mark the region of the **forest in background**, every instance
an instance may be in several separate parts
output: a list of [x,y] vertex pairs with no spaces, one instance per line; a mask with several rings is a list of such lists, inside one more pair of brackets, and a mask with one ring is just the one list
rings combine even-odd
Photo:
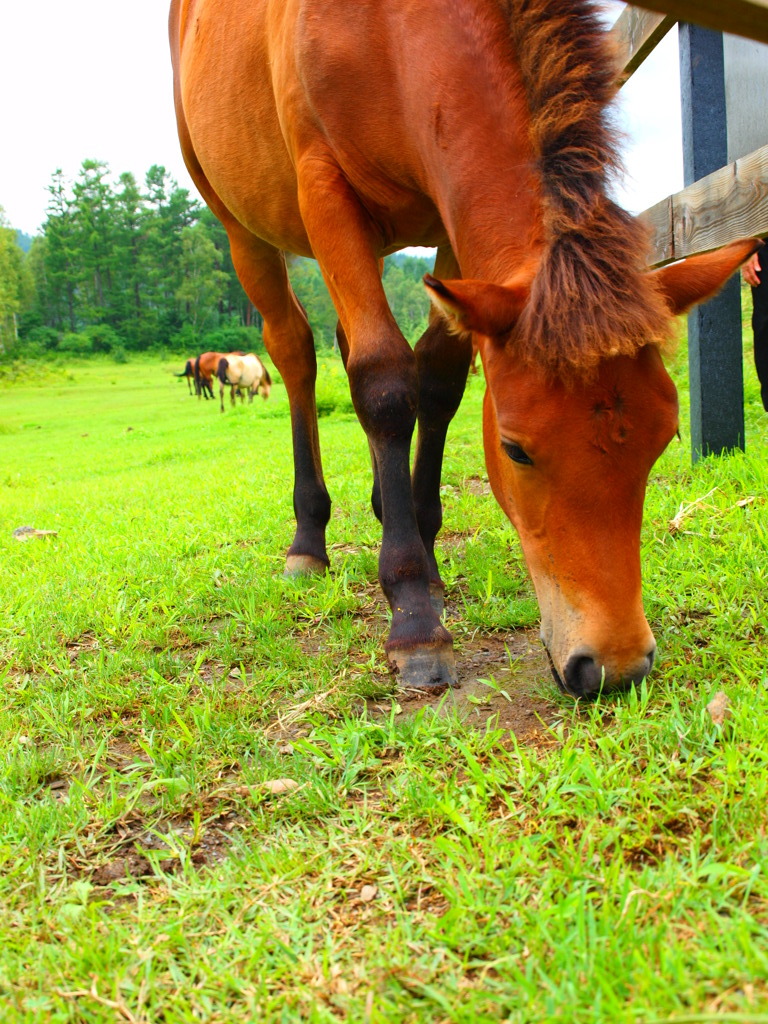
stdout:
[[[45,357],[55,353],[83,356],[111,352],[116,359],[127,358],[128,353],[160,349],[181,352],[261,348],[261,318],[244,293],[232,266],[226,232],[210,211],[176,183],[162,166],[152,165],[141,184],[128,172],[114,180],[106,163],[86,159],[75,182],[67,182],[60,170],[52,176],[45,224],[31,240],[15,231],[0,208],[0,359]],[[420,280],[433,261],[399,253],[385,262],[384,285],[394,314],[408,340],[414,343],[426,326],[429,304]],[[318,349],[334,345],[336,314],[315,260],[290,258],[289,271],[293,287],[307,311]]]

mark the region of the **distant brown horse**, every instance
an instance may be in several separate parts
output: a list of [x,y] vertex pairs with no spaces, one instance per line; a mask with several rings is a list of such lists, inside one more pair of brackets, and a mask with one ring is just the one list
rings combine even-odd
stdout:
[[182,372],[181,373],[173,375],[179,378],[185,377],[187,379],[189,395],[193,395],[193,381],[195,380],[194,363],[194,359],[188,359]]
[[[324,534],[331,507],[322,473],[314,392],[316,365],[311,329],[288,281],[283,250],[318,259],[341,323],[340,338],[354,405],[369,441],[375,469],[374,508],[384,524],[378,576],[393,612],[386,653],[406,684],[439,688],[457,681],[451,637],[440,619],[443,589],[433,548],[441,523],[440,474],[447,429],[461,399],[475,339],[487,381],[483,420],[486,462],[493,492],[518,531],[541,609],[541,632],[557,682],[577,698],[640,681],[651,670],[656,646],[642,608],[639,540],[645,489],[651,467],[678,429],[677,395],[660,356],[674,316],[712,294],[758,246],[752,239],[646,274],[646,231],[608,198],[607,184],[619,165],[607,111],[617,77],[595,8],[581,0],[172,0],[170,30],[179,136],[187,166],[201,194],[226,228],[237,274],[264,321],[264,341],[287,387],[292,420],[297,528],[287,559],[288,572],[322,571],[329,565]],[[429,327],[413,351],[405,341],[386,302],[379,259],[407,245],[438,246],[434,275],[424,279],[435,308]],[[412,473],[408,461],[415,422],[420,428]]]

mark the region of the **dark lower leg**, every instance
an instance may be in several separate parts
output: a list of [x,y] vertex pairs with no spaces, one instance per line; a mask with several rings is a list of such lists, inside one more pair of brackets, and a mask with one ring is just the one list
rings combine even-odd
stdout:
[[297,527],[294,538],[287,555],[286,571],[290,574],[300,574],[325,571],[329,565],[325,535],[327,524],[330,518],[331,502],[322,475],[316,417],[314,413],[314,398],[311,396],[309,412],[300,404],[292,405],[291,411],[294,463],[294,483],[293,504]]
[[435,540],[442,524],[442,506],[440,496],[442,464],[448,428],[459,406],[465,387],[472,351],[470,340],[450,335],[441,321],[434,321],[417,344],[415,351],[419,373],[419,400],[418,433],[412,483],[417,522],[428,561],[433,602],[441,612],[444,588],[440,576],[434,551]]
[[[378,521],[382,522],[381,488],[376,458],[372,444],[369,439],[369,447],[373,480],[371,494],[371,507]],[[349,343],[342,324],[339,320],[336,329],[336,336],[343,364],[346,370],[349,357]]]
[[414,355],[394,321],[382,286],[380,262],[377,256],[381,243],[377,228],[328,152],[321,161],[314,152],[297,166],[300,208],[310,241],[349,340],[347,366],[353,404],[373,450],[379,482],[383,533],[379,569],[381,585],[392,610],[392,625],[385,649],[407,685],[443,688],[456,680],[451,638],[431,605],[429,593],[429,567],[417,525],[410,480],[410,443],[417,412],[418,382]]
[[378,494],[383,532],[379,566],[379,579],[392,612],[392,623],[386,646],[387,654],[409,685],[428,687],[452,685],[456,679],[451,637],[440,621],[430,599],[430,567],[420,535],[413,501],[409,468],[410,442],[415,421],[418,389],[415,366],[412,357],[398,366],[368,363],[349,367],[350,385],[355,408],[368,437],[377,470]]

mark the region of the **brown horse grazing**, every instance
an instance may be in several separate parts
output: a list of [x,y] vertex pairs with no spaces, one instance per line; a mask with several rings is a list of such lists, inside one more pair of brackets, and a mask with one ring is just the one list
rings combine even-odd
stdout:
[[189,395],[193,395],[193,388],[192,383],[195,379],[194,364],[194,360],[188,359],[181,374],[174,374],[175,377],[180,378],[187,378]]
[[195,388],[198,398],[204,397],[207,401],[209,397],[213,399],[213,391],[212,380],[216,372],[219,360],[223,357],[224,353],[212,352],[205,352],[196,357],[194,367]]
[[[715,292],[758,245],[751,239],[652,273],[645,273],[646,233],[606,195],[619,161],[605,108],[614,92],[615,73],[596,14],[588,0],[172,0],[170,23],[177,120],[184,158],[200,192],[226,228],[239,280],[263,316],[265,344],[287,387],[292,419],[297,529],[286,560],[289,573],[323,570],[329,565],[324,534],[331,510],[321,466],[314,392],[316,364],[310,325],[288,282],[283,250],[318,259],[338,313],[341,345],[355,408],[368,437],[374,464],[374,508],[384,527],[378,574],[393,613],[386,652],[407,685],[444,687],[457,681],[451,637],[440,620],[443,588],[433,551],[441,523],[440,474],[447,429],[463,394],[474,338],[485,369],[484,441],[493,492],[518,530],[539,600],[543,637],[559,685],[578,697],[640,681],[651,669],[656,646],[642,608],[639,542],[645,488],[651,467],[678,429],[677,397],[660,355],[674,316]],[[435,307],[429,327],[413,352],[396,326],[382,287],[379,260],[406,245],[438,246],[434,275],[425,280]],[[413,473],[408,469],[411,434],[419,426]]]
[[[218,373],[218,367],[221,359],[231,355],[243,356],[243,352],[238,350],[232,353],[206,352],[199,355],[196,359],[194,365],[194,372],[196,391],[199,399],[202,395],[206,400],[214,398],[212,380]],[[233,403],[234,401],[234,388],[233,390]]]

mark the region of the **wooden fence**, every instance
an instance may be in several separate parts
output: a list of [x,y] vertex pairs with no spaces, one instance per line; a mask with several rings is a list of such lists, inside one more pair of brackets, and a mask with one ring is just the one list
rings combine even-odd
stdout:
[[[709,251],[742,236],[768,236],[768,143],[733,163],[726,164],[726,119],[722,37],[697,27],[744,36],[768,44],[768,0],[643,0],[649,10],[626,6],[611,32],[619,55],[621,84],[629,78],[676,22],[681,21],[681,64],[689,69],[681,78],[687,187],[642,213],[652,228],[652,265],[659,266],[687,256]],[[738,281],[734,279],[721,294],[689,316],[689,363],[691,383],[691,441],[693,458],[744,447],[744,430],[740,299]],[[721,137],[723,146],[711,143],[713,134]],[[701,85],[696,78],[708,77],[708,84]],[[708,75],[698,74],[704,66]]]
[[[766,145],[745,157],[719,169],[645,211],[643,216],[651,222],[653,233],[652,264],[659,265],[716,248],[739,237],[768,235],[768,138]],[[664,14],[629,6],[623,11],[612,30],[621,61],[622,81],[626,81],[679,19],[683,19],[768,43],[768,0],[712,0],[708,3],[682,0],[645,0],[648,7],[669,12]]]

